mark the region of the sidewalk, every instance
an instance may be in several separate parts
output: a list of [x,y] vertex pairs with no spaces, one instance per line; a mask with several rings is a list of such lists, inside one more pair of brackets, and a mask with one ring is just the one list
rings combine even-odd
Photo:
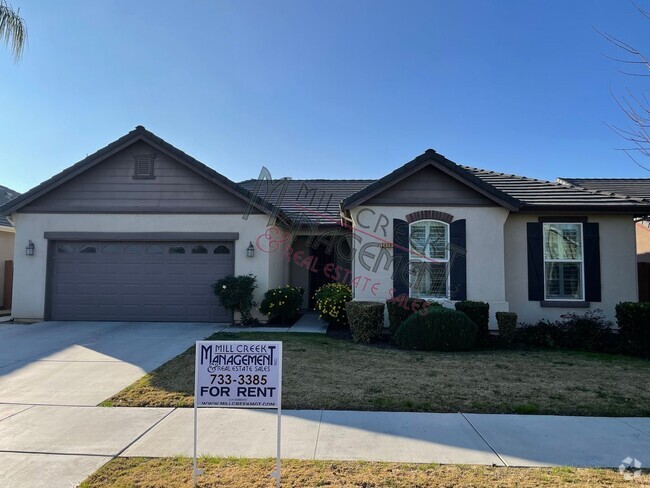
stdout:
[[[510,466],[550,466],[563,465],[616,468],[626,457],[637,458],[644,466],[650,466],[650,419],[461,414],[365,412],[311,410],[282,412],[282,457],[287,458],[329,460],[354,460]],[[0,405],[0,481],[8,486],[36,488],[40,486],[69,488],[80,482],[101,465],[117,456],[137,456],[156,457],[192,455],[193,409],[151,408],[118,408],[14,405]],[[198,452],[203,455],[263,458],[275,456],[276,415],[274,411],[231,409],[200,409]],[[47,477],[36,474],[46,472]]]

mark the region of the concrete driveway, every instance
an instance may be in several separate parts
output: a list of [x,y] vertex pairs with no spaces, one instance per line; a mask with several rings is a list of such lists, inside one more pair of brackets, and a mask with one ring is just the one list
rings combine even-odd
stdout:
[[0,404],[57,405],[94,406],[135,381],[143,375],[184,351],[196,341],[204,338],[225,327],[214,324],[194,323],[140,323],[72,322],[44,322],[30,325],[10,324],[0,324]]

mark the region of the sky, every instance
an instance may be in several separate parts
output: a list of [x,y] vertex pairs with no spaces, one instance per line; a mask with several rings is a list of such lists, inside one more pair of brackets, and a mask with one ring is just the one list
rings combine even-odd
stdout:
[[[608,32],[650,53],[650,23],[626,0],[371,1],[359,0],[231,1],[101,0],[9,0],[27,22],[30,42],[21,62],[15,63],[8,49],[0,49],[0,183],[22,193],[140,125],[235,181],[256,177],[264,164],[274,177],[315,178],[380,178],[431,147],[457,163],[549,180],[561,177],[650,177],[618,149],[627,145],[607,124],[625,126],[626,119],[611,96],[628,90],[641,95],[650,84],[650,79],[621,74],[622,65],[607,58],[621,54],[596,31]],[[640,5],[650,8],[650,0],[640,0]]]

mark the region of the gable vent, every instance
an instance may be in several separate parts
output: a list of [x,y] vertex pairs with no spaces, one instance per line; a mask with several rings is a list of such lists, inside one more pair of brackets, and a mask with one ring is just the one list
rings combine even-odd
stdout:
[[134,156],[135,164],[134,174],[133,178],[154,178],[154,164],[155,154],[142,154]]

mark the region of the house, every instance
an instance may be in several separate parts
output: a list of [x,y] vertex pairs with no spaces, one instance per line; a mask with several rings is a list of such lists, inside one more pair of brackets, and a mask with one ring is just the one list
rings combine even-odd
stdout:
[[13,314],[16,319],[225,322],[232,319],[219,304],[209,285],[228,273],[257,275],[257,302],[268,288],[290,284],[305,287],[307,307],[315,290],[326,281],[351,283],[355,299],[381,301],[401,295],[438,300],[448,305],[462,298],[489,301],[492,312],[511,309],[527,322],[597,307],[613,318],[615,303],[637,299],[634,217],[650,214],[650,202],[598,191],[458,165],[431,149],[379,180],[315,180],[273,179],[265,168],[257,178],[237,184],[143,128],[139,127],[0,208],[14,222],[19,249],[33,241],[34,254],[16,253]]
[[[12,295],[13,257],[14,256],[15,230],[12,224],[5,216],[0,215],[0,310],[6,310],[11,308]],[[4,186],[0,185],[0,205],[4,204],[20,194]]]
[[[558,178],[557,181],[566,185],[581,187],[606,193],[622,195],[634,200],[650,202],[650,178]],[[645,215],[636,219],[636,240],[638,275],[639,301],[650,301],[650,223],[649,216]]]

